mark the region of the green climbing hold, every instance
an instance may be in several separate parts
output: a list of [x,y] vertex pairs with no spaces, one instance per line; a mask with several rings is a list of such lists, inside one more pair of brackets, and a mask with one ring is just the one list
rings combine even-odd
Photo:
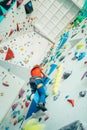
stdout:
[[81,28],[82,28],[82,29],[86,27],[85,23]]

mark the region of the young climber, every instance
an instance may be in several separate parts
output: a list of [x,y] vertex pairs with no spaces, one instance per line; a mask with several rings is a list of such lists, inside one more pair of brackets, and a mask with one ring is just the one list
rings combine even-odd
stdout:
[[36,91],[37,89],[39,96],[39,101],[37,105],[37,107],[44,111],[48,110],[47,109],[45,106],[45,104],[46,100],[45,102],[46,96],[46,91],[43,80],[45,77],[49,77],[43,72],[43,69],[39,66],[41,65],[35,65],[31,70],[30,74],[31,72],[30,85],[30,86],[33,91]]

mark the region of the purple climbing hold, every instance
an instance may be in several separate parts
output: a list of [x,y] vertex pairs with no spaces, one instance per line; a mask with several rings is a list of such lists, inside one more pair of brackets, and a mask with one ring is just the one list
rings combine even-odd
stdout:
[[19,94],[19,98],[21,98],[23,95],[25,91],[26,90],[22,89],[21,90]]
[[18,105],[18,102],[12,105],[12,110],[14,111]]

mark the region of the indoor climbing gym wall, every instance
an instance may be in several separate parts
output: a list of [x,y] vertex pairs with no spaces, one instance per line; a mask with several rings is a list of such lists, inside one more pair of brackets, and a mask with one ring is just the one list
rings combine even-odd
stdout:
[[[46,130],[50,129],[59,130],[87,130],[87,115],[86,117],[87,109],[87,90],[86,86],[87,70],[86,68],[87,64],[87,6],[87,0],[30,0],[0,0],[0,85],[0,111],[0,130]],[[47,94],[46,99],[46,104],[47,112],[40,111],[36,106],[38,102],[39,96],[37,91],[32,95],[29,83],[30,73],[30,69],[36,64],[42,64],[44,72],[49,76],[44,82]]]

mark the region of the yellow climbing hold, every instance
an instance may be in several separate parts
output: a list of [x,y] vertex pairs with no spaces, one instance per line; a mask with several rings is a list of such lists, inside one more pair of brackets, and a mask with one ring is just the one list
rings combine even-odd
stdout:
[[55,78],[54,81],[53,90],[53,94],[57,94],[57,90],[61,79],[61,74],[63,66],[64,65],[60,65],[58,69],[57,68],[57,73]]
[[63,49],[66,49],[67,45],[65,45],[61,48]]
[[24,126],[22,129],[23,130],[44,130],[45,125],[40,123],[35,119],[30,119]]
[[20,48],[20,51],[23,51],[24,49],[25,48]]
[[81,49],[84,45],[84,43],[81,43],[77,45],[76,48],[77,50]]

